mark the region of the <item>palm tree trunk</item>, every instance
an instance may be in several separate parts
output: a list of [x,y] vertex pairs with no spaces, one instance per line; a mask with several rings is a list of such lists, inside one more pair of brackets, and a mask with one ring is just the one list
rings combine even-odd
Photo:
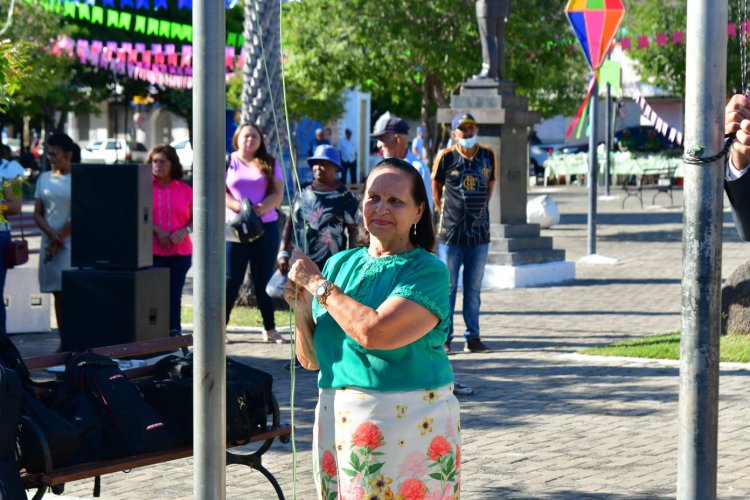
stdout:
[[[244,54],[243,83],[241,119],[242,123],[252,123],[258,126],[263,133],[269,153],[278,158],[286,142],[286,129],[282,102],[279,2],[275,0],[245,0],[244,11],[243,35],[245,40],[243,50]],[[255,305],[255,299],[250,280],[249,269],[239,292],[237,303],[241,305]]]
[[279,9],[279,2],[274,0],[245,0],[244,9],[245,17],[243,26],[245,62],[243,70],[243,95],[241,115],[242,122],[254,123],[263,131],[269,152],[275,156],[279,155],[279,144],[284,144],[286,135],[284,121],[282,101]]

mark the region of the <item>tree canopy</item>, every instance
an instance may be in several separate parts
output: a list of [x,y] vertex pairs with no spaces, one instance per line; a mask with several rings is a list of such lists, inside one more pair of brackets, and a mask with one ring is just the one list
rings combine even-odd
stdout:
[[[343,89],[357,87],[372,94],[374,102],[406,117],[422,116],[423,120],[439,106],[447,106],[450,94],[458,89],[459,84],[480,71],[481,53],[473,0],[435,0],[428,2],[397,0],[331,2],[327,0],[306,0],[285,3],[282,34],[287,58],[286,66],[290,106],[296,115],[307,115],[322,120],[332,118],[328,103],[333,102]],[[542,0],[515,1],[506,30],[507,77],[517,85],[519,94],[528,96],[532,107],[547,116],[573,110],[584,92],[588,73],[583,56],[577,51],[562,7],[549,10],[549,2]]]

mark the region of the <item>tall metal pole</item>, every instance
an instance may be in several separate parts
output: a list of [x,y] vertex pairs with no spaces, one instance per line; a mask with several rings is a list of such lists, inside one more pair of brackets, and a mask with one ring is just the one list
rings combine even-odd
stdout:
[[611,180],[611,159],[612,125],[612,106],[611,83],[606,83],[606,99],[605,122],[605,132],[606,130],[605,139],[606,158],[605,177],[605,194],[608,198],[611,194],[610,192]]
[[194,340],[195,352],[193,401],[194,405],[194,498],[201,500],[220,500],[225,498],[226,436],[225,304],[224,196],[225,130],[225,8],[214,0],[193,0],[193,37],[194,71],[193,75],[194,171],[194,222],[195,256],[193,261],[194,277]]
[[[680,372],[677,499],[716,499],[720,313],[720,293],[724,162],[720,160],[699,165],[685,164],[683,236],[682,327]],[[686,46],[685,148],[686,154],[699,157],[710,157],[722,149],[726,81],[727,19],[727,1],[691,0],[688,4]]]
[[590,115],[589,146],[589,170],[588,177],[589,197],[588,199],[589,203],[587,233],[588,237],[588,255],[592,255],[596,254],[596,222],[597,200],[598,168],[597,148],[598,116],[598,83],[594,82],[589,108]]

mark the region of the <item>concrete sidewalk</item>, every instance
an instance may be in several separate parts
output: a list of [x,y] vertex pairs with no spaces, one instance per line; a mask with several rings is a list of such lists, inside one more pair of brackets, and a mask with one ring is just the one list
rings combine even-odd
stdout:
[[[459,381],[476,389],[475,395],[462,399],[463,471],[463,497],[467,499],[567,499],[674,498],[676,489],[678,368],[668,363],[573,356],[580,348],[680,329],[681,239],[682,235],[681,190],[675,193],[675,206],[620,209],[621,193],[617,199],[599,201],[597,254],[618,259],[618,265],[577,264],[577,279],[571,284],[530,289],[484,291],[481,322],[483,340],[496,351],[490,354],[457,354],[451,357]],[[750,380],[750,367],[734,365],[722,368],[719,437],[719,498],[750,498],[750,432],[744,422],[750,408],[746,386]],[[103,477],[101,499],[192,498],[192,460],[188,459]],[[554,237],[554,248],[564,248],[573,263],[586,254],[586,189],[573,187],[534,189],[533,194],[550,193],[562,212],[561,224],[542,233]],[[273,374],[276,393],[286,420],[290,418],[290,374],[282,367],[289,354],[288,346],[261,343],[259,333],[230,333],[229,353]],[[297,498],[314,498],[310,460],[311,428],[316,397],[315,374],[297,370],[294,406],[297,442]],[[273,491],[261,475],[244,468],[232,467],[227,470],[227,498],[273,499]],[[274,443],[263,463],[280,481],[288,499],[293,496],[291,444]],[[723,277],[728,276],[750,254],[750,247],[738,240],[727,210],[724,227]],[[66,495],[90,498],[93,479],[67,484]],[[25,336],[16,336],[25,352],[37,351],[51,336]]]

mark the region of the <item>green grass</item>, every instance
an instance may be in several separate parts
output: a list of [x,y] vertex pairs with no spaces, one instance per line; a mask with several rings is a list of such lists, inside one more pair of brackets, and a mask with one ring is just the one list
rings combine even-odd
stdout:
[[[582,351],[583,354],[659,359],[679,359],[680,347],[680,336],[678,332],[639,339],[614,343],[607,346],[591,348]],[[722,336],[720,342],[720,360],[731,362],[750,362],[750,336],[736,335]]]
[[[236,306],[232,311],[230,318],[229,324],[234,326],[261,327],[263,326],[262,318],[259,310],[255,308]],[[289,326],[291,315],[289,311],[283,311],[276,310],[274,314],[277,327]],[[182,307],[181,314],[181,323],[193,324],[193,311],[192,307]]]

